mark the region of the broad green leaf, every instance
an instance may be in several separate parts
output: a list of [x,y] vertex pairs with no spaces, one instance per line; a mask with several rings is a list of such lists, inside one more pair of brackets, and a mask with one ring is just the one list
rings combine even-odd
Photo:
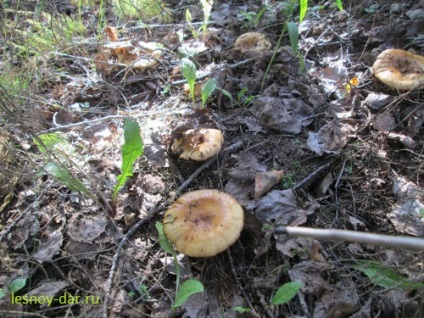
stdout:
[[192,279],[191,279],[182,283],[182,284],[176,295],[175,302],[173,306],[173,308],[179,307],[180,306],[185,303],[188,298],[192,295],[196,293],[202,292],[204,291],[204,287],[200,281]]
[[23,288],[26,284],[26,279],[24,278],[17,278],[13,280],[8,287],[10,293],[15,293]]
[[410,289],[419,288],[424,286],[424,284],[411,282],[391,269],[380,264],[376,262],[370,261],[360,261],[358,265],[352,265],[352,267],[359,270],[365,274],[371,281],[374,284],[381,287],[393,289]]
[[289,35],[291,45],[293,53],[296,55],[298,51],[298,40],[299,36],[297,24],[291,21],[286,23]]
[[194,102],[194,94],[196,75],[196,67],[194,63],[189,59],[184,57],[181,61],[182,65],[182,72],[184,77],[187,81],[189,85],[192,99]]
[[302,286],[302,284],[298,282],[290,282],[283,285],[279,288],[278,289],[274,295],[271,301],[273,305],[279,305],[287,303],[294,297]]
[[57,164],[53,162],[48,162],[43,168],[43,170],[54,177],[59,181],[64,184],[69,188],[74,191],[79,191],[83,193],[89,193],[88,189],[85,186],[80,180],[72,175],[66,168],[61,165]]
[[173,247],[167,238],[164,232],[163,224],[162,223],[158,221],[159,222],[156,222],[155,226],[158,232],[159,238],[159,242],[162,249],[168,253],[173,254],[171,255],[176,255],[176,253]]
[[215,78],[211,78],[204,84],[203,85],[201,90],[202,104],[202,108],[205,107],[206,102],[209,97],[215,89],[216,89],[217,85]]
[[140,135],[140,129],[138,123],[132,120],[127,118],[124,122],[124,144],[122,147],[122,157],[121,174],[117,178],[117,183],[115,186],[113,194],[112,201],[115,201],[116,196],[118,192],[125,183],[128,178],[133,175],[133,165],[136,159],[143,154],[143,142]]
[[299,0],[300,10],[299,21],[302,22],[306,14],[306,13],[308,6],[308,0]]
[[341,0],[336,0],[336,4],[339,10],[342,11],[343,9],[343,5]]
[[42,134],[33,139],[34,143],[39,150],[40,152],[44,153],[48,150],[52,150],[56,147],[58,146],[62,148],[67,148],[70,146],[68,142],[64,136],[58,133],[48,133],[46,134]]

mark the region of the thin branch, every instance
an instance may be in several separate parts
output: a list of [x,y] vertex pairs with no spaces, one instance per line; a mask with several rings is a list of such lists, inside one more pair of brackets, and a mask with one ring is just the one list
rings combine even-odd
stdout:
[[[186,188],[187,188],[192,181],[202,172],[210,166],[216,159],[216,157],[214,157],[209,159],[205,162],[195,171],[190,176],[187,180],[182,183],[180,187],[176,190],[177,194],[182,192]],[[243,142],[239,141],[230,146],[223,150],[220,155],[221,155],[233,152],[243,147]]]
[[349,241],[364,244],[369,244],[389,247],[391,248],[418,251],[424,251],[424,239],[416,237],[395,236],[376,234],[364,232],[346,230],[326,229],[320,229],[301,227],[278,227],[274,230],[276,234],[285,234],[291,237],[308,237],[325,240],[345,241]]
[[123,237],[118,245],[112,260],[112,264],[109,273],[108,279],[107,279],[105,295],[103,303],[103,309],[102,318],[108,318],[108,308],[112,286],[115,273],[121,251],[126,243],[139,228],[146,223],[151,219],[166,206],[167,202],[166,202],[156,207],[152,213],[149,213],[147,218],[139,220],[138,222],[133,225]]

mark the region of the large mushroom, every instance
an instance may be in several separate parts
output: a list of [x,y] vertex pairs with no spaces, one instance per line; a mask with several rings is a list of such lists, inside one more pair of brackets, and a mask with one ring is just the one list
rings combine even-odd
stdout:
[[171,150],[182,159],[188,160],[203,161],[208,159],[216,155],[221,150],[224,139],[221,131],[216,129],[206,128],[198,128],[196,129],[190,129],[186,131],[173,140]]
[[183,195],[173,203],[171,207],[165,212],[164,219],[164,231],[169,241],[174,244],[177,251],[186,255],[194,257],[208,257],[213,256],[225,250],[239,238],[244,222],[244,213],[242,208],[236,200],[228,194],[217,190],[207,189],[189,192]]
[[419,55],[399,49],[389,49],[382,52],[377,58],[372,68],[374,75],[383,83],[390,87],[401,90],[410,90],[418,87],[424,84],[424,56]]

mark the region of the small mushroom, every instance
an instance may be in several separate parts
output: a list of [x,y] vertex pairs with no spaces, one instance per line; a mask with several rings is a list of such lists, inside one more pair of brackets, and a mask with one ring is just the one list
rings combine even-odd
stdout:
[[169,241],[175,245],[177,251],[186,255],[194,257],[208,257],[213,256],[225,250],[239,238],[244,222],[244,213],[242,208],[236,200],[228,194],[217,190],[207,189],[189,192],[178,198],[166,212],[164,216],[164,231]]
[[187,160],[204,161],[216,155],[221,150],[223,142],[223,135],[220,130],[207,128],[198,128],[196,129],[189,129],[177,138],[174,139],[171,148],[173,152],[181,158]]
[[410,90],[424,84],[424,57],[416,54],[399,49],[389,49],[382,52],[377,58],[373,65],[372,70],[374,74],[378,79],[389,87],[401,90]]
[[243,54],[259,55],[270,49],[272,46],[271,42],[268,39],[264,34],[257,32],[250,32],[243,34],[237,38],[234,44],[234,50],[242,53]]

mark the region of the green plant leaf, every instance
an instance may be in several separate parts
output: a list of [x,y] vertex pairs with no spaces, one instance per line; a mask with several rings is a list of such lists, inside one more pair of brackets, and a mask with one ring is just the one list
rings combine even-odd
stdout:
[[416,283],[409,281],[404,277],[398,274],[393,270],[378,263],[373,261],[359,261],[359,264],[352,265],[353,268],[357,269],[365,274],[371,281],[374,284],[381,287],[393,289],[412,289],[419,288],[424,286],[424,284],[420,283]]
[[271,301],[273,305],[279,305],[284,304],[290,301],[297,293],[302,286],[302,284],[298,282],[290,282],[283,285],[279,288],[278,289],[274,295]]
[[210,78],[207,82],[203,84],[201,91],[202,103],[202,108],[204,108],[207,100],[215,89],[216,89],[217,85],[216,80],[215,78]]
[[172,245],[167,238],[165,234],[162,222],[158,222],[160,221],[156,222],[155,226],[158,232],[159,238],[159,242],[162,249],[168,253],[173,254],[171,255],[176,255],[176,253]]
[[39,150],[41,152],[46,154],[47,150],[52,150],[58,146],[62,148],[67,148],[70,146],[68,142],[64,136],[58,133],[49,133],[45,134],[42,134],[38,136],[33,138],[34,143]]
[[219,92],[220,91],[231,100],[233,99],[233,98],[230,92],[224,89],[218,88]]
[[140,129],[138,123],[128,118],[126,118],[124,122],[124,144],[122,147],[122,157],[121,174],[117,178],[117,182],[114,189],[112,200],[114,202],[116,198],[117,193],[125,183],[128,178],[133,175],[133,165],[136,159],[143,154],[143,142],[140,135]]
[[299,22],[302,22],[306,14],[308,6],[308,0],[299,0],[300,10],[299,18]]
[[48,162],[43,168],[44,171],[49,174],[56,178],[59,181],[64,184],[69,188],[74,191],[79,191],[83,193],[89,193],[89,191],[81,181],[77,178],[72,175],[66,168],[59,164],[52,162]]
[[188,24],[191,24],[192,20],[191,11],[190,13],[189,9],[186,9],[185,15],[186,21]]
[[6,297],[6,295],[3,288],[0,288],[0,298],[2,298]]
[[194,100],[194,92],[196,76],[196,67],[194,63],[189,59],[184,57],[181,61],[182,66],[181,67],[184,78],[186,79],[189,85],[191,95],[193,102]]
[[205,29],[208,22],[210,15],[213,3],[213,0],[200,0],[200,4],[201,3],[204,15],[204,23]]
[[204,291],[204,287],[202,283],[197,280],[191,279],[182,283],[181,286],[176,295],[175,300],[173,307],[174,308],[178,307],[185,303],[188,298],[192,295],[196,293],[202,292]]
[[341,0],[336,0],[336,4],[339,10],[342,11],[343,9],[343,5]]
[[296,55],[298,51],[298,40],[299,36],[297,24],[291,21],[286,23],[289,35],[291,45],[293,53]]
[[26,278],[17,278],[13,280],[8,287],[10,293],[15,293],[23,288],[26,284]]
[[234,306],[236,307],[232,307],[233,311],[235,311],[241,313],[249,312],[252,311],[248,308],[247,308],[240,306]]

